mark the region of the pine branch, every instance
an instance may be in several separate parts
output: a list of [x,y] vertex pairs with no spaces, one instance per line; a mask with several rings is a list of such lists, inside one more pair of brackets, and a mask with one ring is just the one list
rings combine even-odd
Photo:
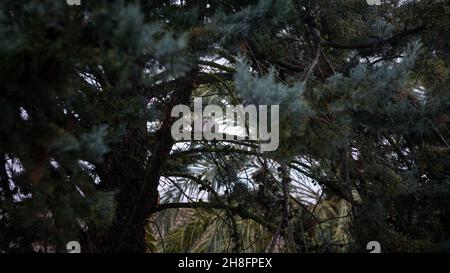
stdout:
[[334,41],[328,41],[321,38],[320,44],[325,47],[330,47],[338,49],[365,49],[370,48],[377,47],[390,44],[396,44],[401,41],[401,40],[410,36],[415,35],[427,29],[424,25],[423,25],[418,27],[398,33],[389,38],[385,39],[378,39],[374,41],[358,43],[348,44],[338,42]]

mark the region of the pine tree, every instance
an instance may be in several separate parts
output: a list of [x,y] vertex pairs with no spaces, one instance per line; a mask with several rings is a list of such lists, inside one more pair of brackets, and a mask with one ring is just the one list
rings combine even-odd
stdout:
[[[81,241],[82,252],[143,252],[164,247],[155,243],[157,233],[152,231],[152,221],[165,226],[161,236],[169,242],[168,251],[336,251],[364,251],[368,241],[379,241],[386,252],[423,251],[448,251],[450,242],[449,118],[450,108],[450,4],[445,1],[386,1],[382,6],[370,6],[363,0],[338,0],[170,1],[81,1],[81,6],[70,6],[64,1],[41,1],[5,0],[0,3],[0,216],[0,252],[28,252],[44,246],[64,253],[68,241]],[[178,104],[192,105],[193,96],[202,96],[205,102],[224,106],[237,104],[280,105],[280,147],[275,152],[261,153],[255,148],[258,141],[193,141],[180,144],[171,138],[171,109]],[[252,248],[250,235],[265,234]],[[176,245],[182,236],[190,237],[181,247]],[[173,208],[183,209],[187,216],[180,216]],[[318,193],[304,185],[317,184]],[[207,239],[212,230],[221,231]]]

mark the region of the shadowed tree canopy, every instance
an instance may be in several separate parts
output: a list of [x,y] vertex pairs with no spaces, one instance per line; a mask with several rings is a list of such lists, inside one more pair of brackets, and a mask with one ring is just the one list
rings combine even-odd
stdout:
[[[64,1],[2,0],[0,4],[0,205],[0,252],[66,252],[67,241],[79,241],[83,252],[363,252],[368,241],[379,241],[383,252],[448,252],[450,245],[450,1],[385,0],[381,6],[369,6],[365,0],[234,0],[82,1],[80,6],[70,6]],[[276,151],[261,153],[257,147],[261,140],[175,141],[171,135],[173,106],[183,104],[193,108],[193,97],[202,97],[204,105],[280,105],[280,145]]]

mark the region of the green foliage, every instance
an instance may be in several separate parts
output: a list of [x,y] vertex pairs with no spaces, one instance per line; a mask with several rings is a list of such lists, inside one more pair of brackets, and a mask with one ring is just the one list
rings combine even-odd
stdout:
[[[364,251],[367,241],[380,241],[383,252],[449,251],[450,239],[450,147],[450,66],[449,1],[386,1],[380,6],[370,6],[361,0],[253,1],[82,1],[82,6],[69,6],[63,1],[40,1],[6,0],[0,2],[0,185],[0,252],[31,252],[38,246],[50,246],[54,251],[64,252],[67,241],[80,240],[86,252],[165,252]],[[172,106],[190,103],[193,95],[224,107],[231,104],[280,105],[280,146],[276,152],[259,154],[255,140],[174,142],[170,136]]]

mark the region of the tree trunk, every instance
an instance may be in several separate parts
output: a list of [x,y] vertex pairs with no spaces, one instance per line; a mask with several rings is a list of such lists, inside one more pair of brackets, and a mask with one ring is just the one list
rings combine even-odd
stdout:
[[148,147],[143,147],[142,143],[149,143],[146,139],[147,135],[143,129],[129,128],[122,142],[114,147],[108,156],[100,171],[102,189],[117,191],[116,200],[117,204],[114,222],[106,232],[92,228],[83,237],[84,252],[132,252],[139,253],[146,252],[145,227],[158,198],[158,187],[162,171],[175,141],[171,138],[171,127],[175,119],[171,117],[171,109],[178,104],[184,104],[189,105],[189,101],[196,82],[197,70],[193,70],[184,77],[178,80],[170,104],[166,106],[162,125],[157,134],[157,140],[152,150],[150,158],[146,165]]

